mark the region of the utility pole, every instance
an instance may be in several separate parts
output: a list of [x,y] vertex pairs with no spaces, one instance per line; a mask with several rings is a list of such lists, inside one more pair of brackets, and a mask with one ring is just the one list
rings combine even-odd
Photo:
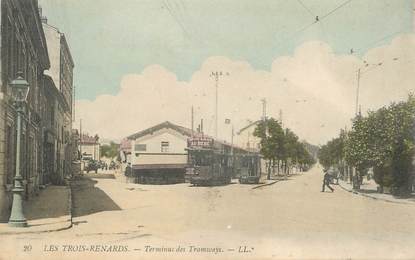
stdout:
[[194,109],[192,105],[191,110],[191,124],[192,138],[194,134]]
[[211,73],[210,77],[214,77],[215,81],[215,86],[216,90],[215,97],[215,137],[217,140],[218,136],[218,95],[219,79],[224,76],[229,76],[229,73],[227,72],[225,73],[221,71],[217,71]]
[[357,87],[356,96],[356,100],[355,115],[359,114],[358,113],[359,103],[359,99],[360,83],[361,69],[358,69],[357,74]]
[[267,102],[265,98],[260,101],[262,101],[263,111],[263,115],[262,115],[264,122],[266,119],[266,108]]
[[79,132],[80,136],[79,143],[80,147],[79,149],[80,153],[81,165],[82,167],[82,119],[80,119],[80,134]]
[[282,109],[280,109],[279,114],[279,121],[281,125],[282,129],[283,127],[283,113]]
[[263,113],[262,118],[263,121],[265,126],[265,136],[267,136],[268,132],[267,117],[266,110],[267,102],[265,98],[261,100],[262,102]]

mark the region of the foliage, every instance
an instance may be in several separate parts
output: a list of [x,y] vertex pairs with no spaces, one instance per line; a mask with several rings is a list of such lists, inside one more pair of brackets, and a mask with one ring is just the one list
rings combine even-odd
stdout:
[[330,141],[320,149],[319,156],[320,163],[326,168],[336,164],[339,158],[344,157],[345,161],[351,166],[355,167],[357,171],[360,175],[370,168],[373,168],[375,181],[381,186],[391,187],[392,192],[398,195],[402,195],[409,192],[412,181],[413,162],[415,151],[415,99],[411,94],[405,102],[393,103],[387,107],[383,107],[375,111],[370,111],[367,116],[358,115],[353,121],[353,126],[351,131],[345,135],[341,136]]
[[113,158],[117,157],[118,155],[119,145],[111,141],[109,145],[102,145],[100,148],[100,153],[102,157]]
[[[292,165],[299,165],[301,169],[306,169],[312,166],[315,162],[315,160],[306,147],[311,145],[300,142],[298,136],[288,128],[284,130],[278,121],[273,118],[270,118],[259,123],[254,132],[254,136],[259,137],[261,146],[260,152],[264,157],[267,160],[273,165],[277,162],[283,164],[286,171],[289,163]],[[268,177],[269,179],[270,172],[268,172]]]
[[341,165],[344,158],[345,148],[346,134],[342,131],[339,137],[333,139],[326,144],[321,147],[318,154],[318,158],[321,165],[326,169],[327,169],[332,166],[336,166]]

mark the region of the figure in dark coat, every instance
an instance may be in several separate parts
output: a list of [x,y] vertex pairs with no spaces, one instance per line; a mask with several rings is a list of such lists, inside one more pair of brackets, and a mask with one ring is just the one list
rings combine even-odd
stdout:
[[128,163],[125,170],[125,176],[130,177],[132,176],[132,170],[131,163]]
[[322,191],[320,192],[325,192],[325,186],[327,186],[333,193],[334,191],[334,189],[330,186],[331,176],[328,172],[329,171],[325,171],[324,177],[323,180]]

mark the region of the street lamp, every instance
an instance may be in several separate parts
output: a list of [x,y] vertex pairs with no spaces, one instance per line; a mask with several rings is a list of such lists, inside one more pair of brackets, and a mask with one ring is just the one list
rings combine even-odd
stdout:
[[16,153],[16,162],[14,182],[14,186],[12,190],[13,194],[13,200],[11,213],[10,218],[8,224],[14,227],[27,227],[27,221],[23,213],[23,202],[22,197],[24,190],[22,183],[23,179],[21,175],[20,163],[21,153],[21,128],[22,114],[24,113],[24,109],[23,104],[26,102],[29,91],[29,84],[23,77],[23,72],[17,72],[17,78],[10,83],[11,90],[13,99],[17,114],[17,130]]

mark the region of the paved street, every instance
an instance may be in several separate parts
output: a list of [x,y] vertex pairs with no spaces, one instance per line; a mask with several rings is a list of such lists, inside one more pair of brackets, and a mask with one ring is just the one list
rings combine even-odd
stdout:
[[[397,258],[415,254],[415,206],[378,201],[347,192],[334,185],[336,192],[320,192],[322,175],[321,169],[316,167],[309,172],[272,185],[254,189],[249,185],[232,184],[220,187],[191,187],[187,184],[161,186],[126,184],[121,177],[115,179],[106,177],[93,179],[88,177],[74,182],[73,196],[74,202],[73,217],[74,227],[68,230],[47,234],[11,236],[2,237],[2,248],[8,249],[10,254],[16,252],[16,257],[30,256],[23,252],[23,247],[31,241],[32,253],[53,259],[77,256],[81,256],[81,252],[45,252],[45,245],[118,245],[127,247],[128,253],[114,253],[82,252],[82,257],[99,255],[101,259],[125,256],[184,258],[205,257],[236,259],[244,257],[262,259],[275,257],[280,258],[300,258],[305,256],[323,258]],[[147,251],[181,247],[212,248],[219,247],[224,252],[214,253],[203,252],[169,253],[145,252],[147,247]],[[237,251],[252,251],[242,253]]]

